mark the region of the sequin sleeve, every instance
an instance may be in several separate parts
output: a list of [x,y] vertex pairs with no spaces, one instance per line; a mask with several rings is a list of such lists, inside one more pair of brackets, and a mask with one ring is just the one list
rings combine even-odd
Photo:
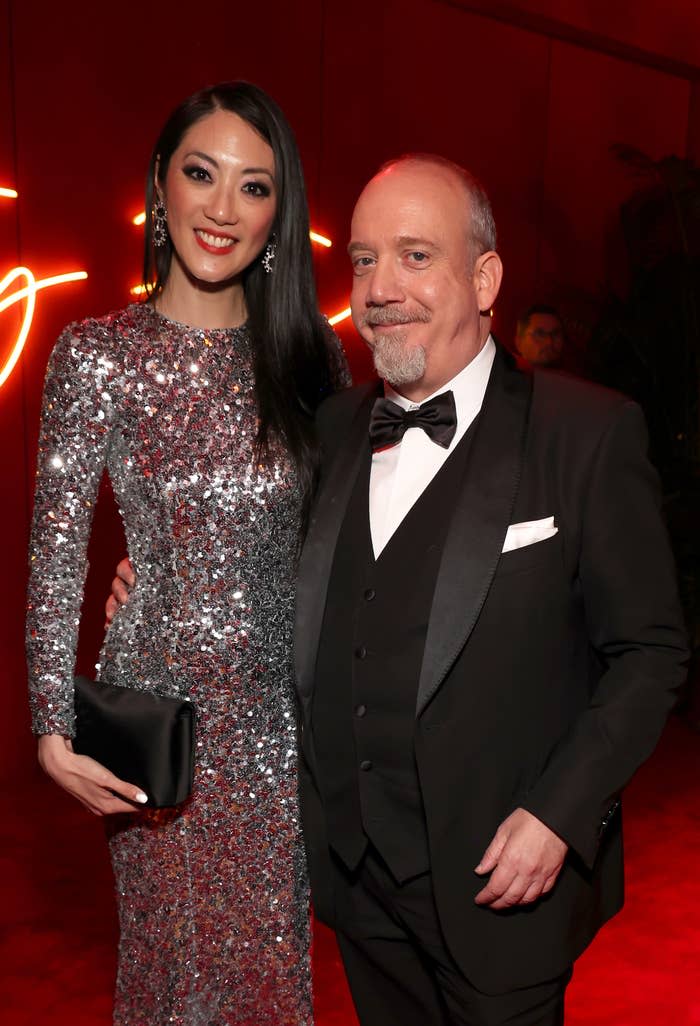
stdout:
[[30,566],[26,635],[32,728],[36,734],[57,733],[72,737],[74,727],[73,676],[79,619],[87,567],[87,548],[97,492],[105,463],[114,416],[109,387],[114,367],[98,340],[100,328],[90,331],[87,321],[66,330],[57,341],[48,364],[44,388],[38,452],[34,508],[29,554]]

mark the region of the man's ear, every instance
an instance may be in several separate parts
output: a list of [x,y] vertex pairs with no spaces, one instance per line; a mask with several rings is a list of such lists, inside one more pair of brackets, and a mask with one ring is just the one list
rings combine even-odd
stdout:
[[499,255],[494,251],[487,251],[478,257],[475,264],[473,278],[478,300],[479,308],[482,313],[488,311],[493,307],[501,285],[503,274],[503,266]]

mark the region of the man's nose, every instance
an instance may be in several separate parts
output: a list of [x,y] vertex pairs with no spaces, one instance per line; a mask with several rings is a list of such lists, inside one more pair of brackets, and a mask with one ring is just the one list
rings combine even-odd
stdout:
[[399,276],[393,260],[389,259],[384,260],[379,258],[374,265],[366,279],[366,289],[365,300],[367,305],[384,305],[394,302],[400,302],[405,298]]

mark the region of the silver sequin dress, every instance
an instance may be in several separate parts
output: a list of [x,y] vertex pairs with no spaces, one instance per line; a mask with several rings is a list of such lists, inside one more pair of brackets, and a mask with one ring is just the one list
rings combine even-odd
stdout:
[[122,515],[137,586],[109,629],[101,655],[101,678],[155,691],[190,696],[198,713],[196,771],[193,795],[179,810],[146,811],[107,819],[121,930],[114,1022],[120,1026],[205,1026],[308,1026],[312,1023],[308,895],[297,810],[295,721],[291,651],[294,583],[300,508],[295,476],[282,449],[262,467],[254,459],[256,416],[250,338],[245,328],[202,332],[163,318],[147,306],[135,304],[116,314],[72,325],[59,339],[49,363],[44,395],[32,540],[28,630],[28,658],[34,731],[73,733],[72,675],[92,513],[103,468],[108,470]]

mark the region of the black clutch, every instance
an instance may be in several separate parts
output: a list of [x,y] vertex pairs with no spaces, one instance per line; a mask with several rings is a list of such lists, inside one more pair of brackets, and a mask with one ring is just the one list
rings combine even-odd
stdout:
[[120,778],[141,788],[148,797],[148,806],[158,808],[174,806],[184,801],[191,792],[194,770],[195,711],[192,703],[181,698],[165,697],[131,688],[93,681],[85,676],[75,677],[76,734],[72,746],[76,753],[92,757]]

